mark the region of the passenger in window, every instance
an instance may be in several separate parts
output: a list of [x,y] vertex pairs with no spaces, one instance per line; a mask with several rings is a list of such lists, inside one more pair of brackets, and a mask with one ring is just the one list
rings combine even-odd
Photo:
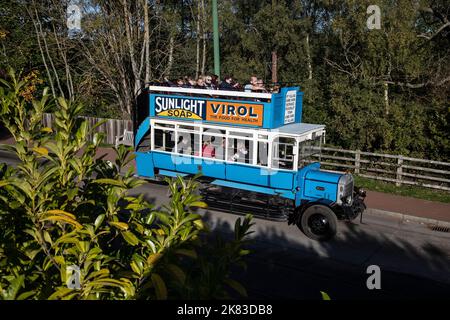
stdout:
[[245,162],[246,159],[248,154],[248,150],[246,149],[245,144],[243,141],[239,141],[237,145],[237,150],[235,154],[230,158],[230,162],[231,161]]
[[215,148],[212,144],[211,140],[208,140],[204,142],[202,149],[202,156],[204,157],[211,158],[215,158]]
[[186,154],[191,155],[192,153],[192,149],[188,140],[189,139],[186,139],[182,136],[179,137],[178,148],[178,153],[182,154]]

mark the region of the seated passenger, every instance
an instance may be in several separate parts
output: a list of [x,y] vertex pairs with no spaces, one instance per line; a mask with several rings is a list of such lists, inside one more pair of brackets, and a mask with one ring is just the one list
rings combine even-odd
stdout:
[[194,81],[192,77],[188,76],[185,76],[184,79],[184,86],[182,87],[187,88],[192,88],[196,85],[196,81]]
[[[192,149],[189,143],[189,141],[182,136],[179,137],[178,148],[178,153],[183,154],[191,155],[192,153]],[[175,150],[172,151],[175,152]]]
[[194,87],[196,89],[206,89],[206,88],[203,77],[202,76],[198,76],[200,77],[198,78],[196,83]]
[[215,158],[215,148],[212,144],[211,141],[205,141],[202,148],[202,157],[213,158]]
[[182,78],[178,78],[176,81],[176,86],[179,87],[184,87],[185,84]]
[[219,85],[218,80],[218,76],[214,74],[212,74],[211,77],[211,81],[212,85],[216,88],[214,89],[218,89]]
[[225,80],[221,82],[219,86],[219,90],[234,91],[238,90],[239,84],[239,83],[234,82],[232,77],[230,76],[225,76],[224,79]]
[[243,141],[239,141],[237,146],[237,150],[235,154],[230,158],[230,161],[246,162],[245,161],[247,157],[248,151],[245,147],[245,143]]
[[217,89],[217,88],[213,82],[212,81],[212,77],[210,76],[206,76],[205,79],[205,85],[206,89],[213,90]]
[[262,79],[258,79],[256,85],[257,86],[254,86],[252,91],[255,92],[263,93],[267,93],[268,92],[264,85],[264,83]]
[[254,86],[255,88],[257,84],[257,77],[255,76],[251,76],[249,84],[246,84],[244,88],[244,91],[247,92],[252,92]]

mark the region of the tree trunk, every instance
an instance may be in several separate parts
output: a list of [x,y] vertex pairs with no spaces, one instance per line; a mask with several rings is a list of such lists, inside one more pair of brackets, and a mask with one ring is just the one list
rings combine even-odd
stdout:
[[272,83],[276,83],[278,82],[277,73],[277,53],[276,51],[272,51]]
[[202,16],[202,37],[203,51],[201,67],[201,74],[203,75],[205,74],[206,56],[206,21],[205,4],[204,0],[201,0]]
[[122,0],[122,4],[124,13],[125,27],[126,35],[128,46],[129,54],[132,68],[134,79],[134,90],[133,95],[135,95],[139,90],[141,86],[140,76],[138,67],[136,61],[134,48],[132,38],[130,19],[130,15],[128,9],[126,0]]
[[307,56],[308,74],[308,79],[311,80],[312,80],[313,76],[312,63],[311,58],[310,47],[309,38],[309,34],[307,34],[306,37],[306,48]]
[[388,83],[386,82],[384,82],[384,94],[385,110],[385,114],[388,115],[389,115],[389,91]]
[[144,79],[145,83],[148,83],[150,79],[150,39],[149,22],[149,18],[148,5],[147,0],[143,0],[144,14],[144,34],[145,56],[145,75]]
[[200,0],[197,0],[197,12],[196,31],[196,38],[197,36],[196,43],[196,71],[195,76],[197,79],[199,75],[200,65],[200,18],[201,20],[200,11]]
[[175,36],[171,35],[169,41],[169,52],[167,68],[165,73],[167,78],[170,78],[171,71],[173,63],[173,59],[174,43],[174,37]]

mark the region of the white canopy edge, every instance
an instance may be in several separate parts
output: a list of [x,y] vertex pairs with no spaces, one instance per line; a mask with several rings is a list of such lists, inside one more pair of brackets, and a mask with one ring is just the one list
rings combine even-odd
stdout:
[[257,98],[268,99],[272,99],[272,94],[268,93],[259,93],[247,92],[235,91],[215,90],[203,89],[187,88],[173,87],[155,86],[151,86],[148,88],[152,91],[158,91],[172,93],[192,93],[204,95],[222,96],[233,97]]

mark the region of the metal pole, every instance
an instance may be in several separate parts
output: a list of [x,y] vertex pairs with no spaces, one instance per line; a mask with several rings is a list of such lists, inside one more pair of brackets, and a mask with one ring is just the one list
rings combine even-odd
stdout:
[[217,0],[212,0],[212,4],[213,26],[213,31],[214,53],[214,72],[219,78],[220,80],[220,60],[219,39],[219,32],[218,19]]

